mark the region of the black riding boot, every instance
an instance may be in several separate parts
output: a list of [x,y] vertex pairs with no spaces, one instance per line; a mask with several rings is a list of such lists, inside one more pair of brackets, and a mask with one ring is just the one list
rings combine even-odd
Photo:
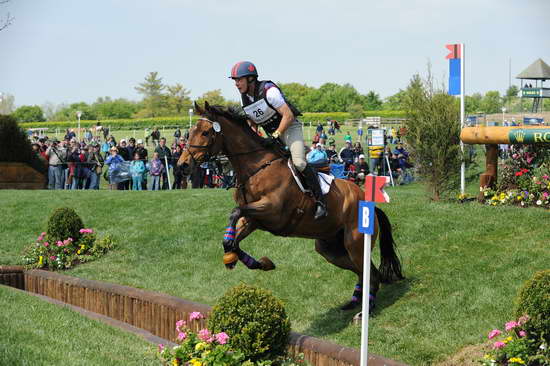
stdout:
[[302,172],[305,178],[307,184],[312,191],[313,194],[316,201],[316,209],[314,217],[315,220],[327,216],[326,201],[325,197],[322,193],[317,173],[315,169],[309,165],[307,165],[303,172]]

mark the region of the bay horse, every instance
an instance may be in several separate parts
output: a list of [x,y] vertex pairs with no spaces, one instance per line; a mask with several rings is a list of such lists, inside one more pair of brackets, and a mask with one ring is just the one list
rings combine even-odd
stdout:
[[[233,198],[238,205],[231,212],[222,244],[224,249],[224,262],[227,268],[232,269],[240,259],[249,269],[273,270],[275,266],[269,258],[254,259],[240,248],[240,242],[257,229],[267,231],[275,235],[315,239],[315,250],[333,265],[353,272],[359,277],[351,300],[342,307],[343,311],[361,306],[362,296],[363,248],[363,235],[358,230],[358,203],[364,196],[363,190],[354,183],[346,180],[334,179],[327,196],[328,216],[314,221],[315,202],[312,196],[301,191],[288,166],[288,159],[279,149],[266,145],[266,140],[253,131],[248,124],[246,117],[232,110],[206,103],[204,109],[195,103],[196,113],[202,117],[189,132],[188,146],[179,159],[178,164],[194,166],[210,159],[221,153],[227,156],[236,174],[237,183]],[[372,240],[373,248],[380,232],[381,265],[378,270],[371,260],[370,305],[372,309],[380,282],[389,283],[403,278],[400,262],[396,254],[389,220],[381,209],[376,208],[375,231]]]

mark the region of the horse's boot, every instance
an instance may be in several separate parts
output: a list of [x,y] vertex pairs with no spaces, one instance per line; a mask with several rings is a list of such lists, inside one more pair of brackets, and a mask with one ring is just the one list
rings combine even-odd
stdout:
[[314,217],[315,220],[327,216],[328,214],[326,207],[326,199],[322,192],[316,170],[311,166],[307,165],[303,172],[303,174],[307,184],[312,191],[313,194],[316,201],[316,209]]

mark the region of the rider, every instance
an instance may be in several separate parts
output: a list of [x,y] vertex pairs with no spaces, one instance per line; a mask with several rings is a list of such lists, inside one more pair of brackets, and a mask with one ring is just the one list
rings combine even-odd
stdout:
[[308,186],[312,189],[316,202],[316,210],[314,218],[318,219],[327,215],[325,196],[322,193],[316,171],[312,166],[308,165],[305,159],[304,142],[302,127],[296,117],[301,115],[298,109],[289,102],[276,84],[268,80],[259,81],[256,67],[252,62],[243,61],[235,64],[231,70],[230,78],[234,80],[237,88],[241,94],[241,100],[244,111],[250,121],[255,125],[260,126],[275,139],[280,139],[289,148],[294,166],[304,175]]

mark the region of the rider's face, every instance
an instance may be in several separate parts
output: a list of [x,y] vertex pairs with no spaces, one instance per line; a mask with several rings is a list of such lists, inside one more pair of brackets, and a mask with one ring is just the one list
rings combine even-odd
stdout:
[[235,85],[241,94],[243,94],[247,92],[248,90],[248,83],[246,77],[242,77],[240,78],[234,78],[233,80],[235,81]]

